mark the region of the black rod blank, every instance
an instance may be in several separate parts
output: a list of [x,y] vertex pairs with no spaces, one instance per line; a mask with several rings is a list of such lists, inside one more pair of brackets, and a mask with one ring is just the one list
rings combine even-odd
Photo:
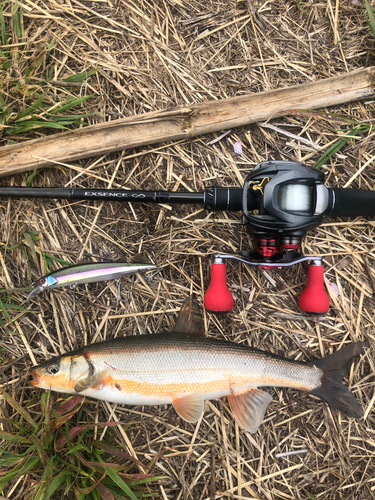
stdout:
[[[9,187],[0,187],[0,198],[8,197],[19,198],[33,198],[83,200],[101,200],[125,202],[161,203],[182,204],[199,204],[208,209],[215,210],[219,210],[242,211],[242,188],[231,187],[227,188],[221,187],[215,187],[207,188],[202,192],[180,192],[158,191],[148,191],[117,189],[47,188]],[[253,196],[249,203],[249,210],[253,209],[258,202],[258,196]]]
[[0,187],[0,197],[31,198],[95,200],[124,201],[155,203],[184,203],[203,204],[204,200],[204,193],[179,193],[164,191],[150,191],[115,189],[93,189],[89,188],[85,189],[65,188],[39,188],[17,187]]

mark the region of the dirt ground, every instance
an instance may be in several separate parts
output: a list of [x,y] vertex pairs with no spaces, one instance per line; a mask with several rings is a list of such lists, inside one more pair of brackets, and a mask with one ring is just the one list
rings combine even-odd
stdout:
[[[304,253],[324,256],[326,285],[331,298],[331,308],[322,317],[300,312],[297,300],[306,283],[307,267],[298,265],[284,271],[251,269],[228,261],[228,285],[234,296],[234,309],[224,316],[203,313],[207,335],[248,345],[304,362],[329,354],[348,342],[368,339],[370,347],[352,369],[347,382],[363,409],[364,418],[357,420],[343,416],[319,400],[297,390],[267,389],[273,398],[260,429],[253,435],[242,431],[234,421],[226,400],[212,401],[198,426],[181,421],[172,406],[133,407],[94,401],[85,402],[85,410],[95,422],[114,420],[136,423],[125,432],[116,431],[117,444],[146,464],[152,462],[157,474],[165,477],[154,487],[156,499],[369,499],[375,497],[375,382],[373,353],[374,327],[374,302],[375,222],[359,216],[353,219],[326,219],[323,225],[309,233],[303,244]],[[65,87],[66,95],[92,95],[77,112],[96,113],[85,120],[91,124],[162,109],[316,81],[374,64],[375,39],[366,20],[361,0],[235,2],[231,0],[160,0],[152,1],[134,0],[23,0],[25,40],[19,61],[36,57],[55,37],[55,45],[44,65],[53,69],[56,82],[74,73],[98,69],[94,75],[76,88]],[[240,222],[240,213],[210,213],[197,206],[168,206],[106,202],[69,202],[62,200],[0,200],[2,242],[0,284],[7,289],[27,286],[48,271],[48,263],[57,270],[62,264],[52,258],[74,263],[99,261],[154,262],[164,270],[149,280],[140,275],[121,279],[122,302],[116,304],[117,286],[112,282],[80,286],[75,303],[71,289],[43,293],[33,300],[27,311],[8,310],[12,323],[4,315],[1,339],[0,387],[23,405],[40,390],[31,388],[27,370],[36,361],[96,341],[117,337],[173,330],[179,307],[190,293],[202,304],[209,283],[211,255],[218,252],[234,252],[239,246],[230,222]],[[352,122],[373,124],[375,100],[368,100],[268,121],[278,129],[255,124],[235,129],[218,142],[209,144],[220,133],[95,157],[39,171],[32,181],[32,186],[148,189],[201,191],[208,185],[239,186],[258,162],[273,159],[293,160],[312,166]],[[356,135],[321,167],[327,178],[327,187],[375,188],[375,155],[371,129],[367,133]],[[40,130],[28,135],[0,138],[0,146],[54,132]],[[27,174],[2,179],[1,185],[26,185]],[[11,302],[25,308],[26,292],[11,293]],[[253,249],[253,242],[241,226],[242,248]],[[20,110],[24,104],[21,94],[13,94],[13,105]],[[234,154],[233,144],[242,142],[243,154]],[[24,486],[10,498],[24,498]],[[12,411],[3,400],[3,412],[8,416]],[[47,93],[54,100],[53,87]],[[304,138],[305,143],[287,133]]]

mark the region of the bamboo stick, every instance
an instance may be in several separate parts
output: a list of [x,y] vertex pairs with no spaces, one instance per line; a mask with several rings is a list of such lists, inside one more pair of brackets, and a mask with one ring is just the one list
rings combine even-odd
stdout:
[[324,108],[375,95],[375,67],[370,67],[332,78],[286,88],[196,104],[179,106],[168,110],[152,112],[104,123],[94,125],[71,131],[0,148],[0,177],[49,166],[59,162],[69,162],[88,157],[165,141],[193,138],[201,134],[206,134],[286,115],[293,110]]

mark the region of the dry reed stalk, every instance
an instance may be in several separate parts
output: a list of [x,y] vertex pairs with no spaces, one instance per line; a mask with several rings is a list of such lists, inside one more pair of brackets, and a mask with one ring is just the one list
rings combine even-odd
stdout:
[[158,111],[98,124],[72,131],[0,148],[0,176],[6,176],[53,165],[55,163],[61,164],[89,157],[166,141],[187,140],[201,135],[250,124],[256,122],[261,122],[301,110],[325,108],[349,102],[355,100],[369,98],[375,95],[375,67],[358,70],[348,74],[286,88],[228,98],[210,102],[182,106],[163,111]]

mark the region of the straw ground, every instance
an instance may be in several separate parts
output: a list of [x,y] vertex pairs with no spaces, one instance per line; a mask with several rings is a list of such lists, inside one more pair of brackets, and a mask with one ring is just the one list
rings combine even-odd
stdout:
[[[28,367],[50,356],[99,339],[172,330],[181,302],[191,293],[201,302],[209,281],[210,256],[215,252],[234,251],[239,244],[229,222],[239,222],[239,213],[207,213],[198,206],[167,206],[45,200],[1,200],[2,249],[0,253],[2,286],[7,289],[23,287],[61,264],[103,260],[154,262],[163,267],[163,274],[149,280],[141,276],[122,279],[123,302],[116,304],[117,290],[114,283],[88,285],[74,304],[70,290],[42,294],[26,308],[24,291],[2,292],[1,379],[1,424],[4,437],[19,436],[2,444],[2,477],[15,467],[4,459],[23,453],[37,465],[21,469],[1,484],[4,497],[15,499],[33,498],[37,491],[45,498],[106,498],[126,496],[123,486],[115,480],[114,469],[125,482],[149,471],[155,476],[164,476],[136,491],[162,499],[367,499],[375,497],[374,357],[374,302],[375,222],[364,218],[328,220],[305,239],[303,252],[325,256],[326,285],[331,298],[331,309],[322,317],[310,316],[298,310],[297,300],[307,278],[304,266],[280,272],[248,269],[228,263],[228,282],[235,299],[234,310],[224,316],[204,315],[207,334],[305,361],[331,353],[347,342],[368,339],[371,346],[350,372],[348,383],[364,410],[365,418],[355,421],[327,408],[324,403],[297,391],[269,389],[274,399],[257,434],[243,433],[233,420],[226,400],[211,402],[197,426],[180,421],[172,407],[130,407],[86,400],[81,410],[66,416],[59,446],[51,437],[48,415],[55,419],[57,405],[66,398],[56,394],[41,403],[41,392],[29,387]],[[365,6],[358,0],[236,2],[231,0],[171,0],[23,1],[23,35],[7,47],[0,61],[3,100],[19,115],[45,91],[47,110],[68,98],[90,97],[74,112],[89,124],[173,106],[278,88],[333,76],[374,64],[375,41],[365,16]],[[38,172],[30,179],[27,174],[1,180],[7,185],[62,186],[87,187],[116,187],[200,191],[207,185],[241,186],[248,172],[263,159],[287,159],[320,166],[329,186],[374,189],[375,179],[373,130],[374,101],[365,101],[313,112],[299,111],[285,118],[233,130],[218,142],[208,145],[218,134],[112,154]],[[39,128],[14,136],[6,135],[4,126],[0,145],[58,132]],[[20,3],[4,3],[4,29],[12,38],[11,19]],[[65,78],[97,69],[91,78],[72,86]],[[93,428],[82,435],[84,425],[121,421],[124,425]],[[35,78],[25,73],[29,61],[40,60]],[[242,248],[251,248],[252,241],[241,227]],[[51,481],[68,469],[71,480],[59,483]],[[232,144],[241,140],[244,154],[235,155]],[[44,434],[33,440],[34,423]],[[78,426],[79,437],[68,433]],[[107,466],[98,465],[102,453]]]

